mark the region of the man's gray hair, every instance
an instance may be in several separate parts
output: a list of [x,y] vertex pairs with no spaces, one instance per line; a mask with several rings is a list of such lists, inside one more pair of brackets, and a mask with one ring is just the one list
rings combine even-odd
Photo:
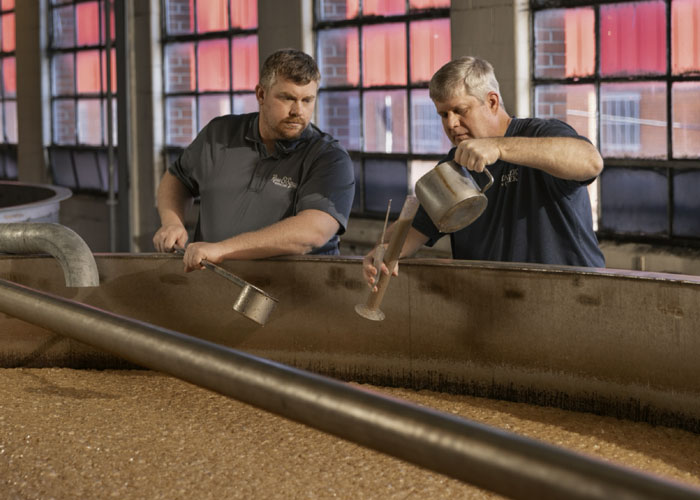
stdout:
[[313,58],[304,52],[294,49],[289,48],[279,50],[268,56],[263,65],[260,74],[259,82],[260,86],[267,90],[280,78],[290,80],[298,85],[306,85],[313,81],[320,82],[321,75],[317,65]]
[[493,67],[488,61],[473,56],[464,56],[445,63],[433,76],[429,84],[429,94],[431,99],[438,102],[445,102],[463,91],[468,95],[472,96],[484,103],[489,92],[495,92],[498,96],[501,107],[505,109]]

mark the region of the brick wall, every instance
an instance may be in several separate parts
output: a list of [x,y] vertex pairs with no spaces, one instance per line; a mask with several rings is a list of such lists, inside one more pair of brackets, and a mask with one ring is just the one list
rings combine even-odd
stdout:
[[564,76],[566,71],[566,63],[565,24],[564,16],[558,13],[539,15],[536,18],[535,29],[535,45],[536,57],[535,66],[537,69],[537,75],[544,78],[560,78]]
[[193,21],[194,17],[192,9],[192,0],[168,0],[167,4],[166,19],[166,25],[169,34],[176,34],[189,33],[193,32]]

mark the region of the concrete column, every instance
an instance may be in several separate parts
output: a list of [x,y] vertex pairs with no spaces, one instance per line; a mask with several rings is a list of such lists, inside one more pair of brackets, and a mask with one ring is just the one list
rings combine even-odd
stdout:
[[313,56],[313,34],[312,30],[313,16],[313,0],[258,0],[258,14],[259,54],[260,64],[273,52],[282,48],[293,48],[301,50]]
[[50,178],[47,167],[48,163],[44,146],[50,137],[49,120],[49,74],[46,61],[43,56],[47,32],[45,24],[46,12],[42,0],[22,0],[15,3],[16,39],[17,113],[18,117],[18,181],[33,183],[50,183]]
[[458,57],[468,55],[481,57],[489,61],[494,67],[506,109],[510,114],[524,117],[530,115],[530,73],[529,8],[526,0],[452,0],[451,17],[452,57]]
[[157,183],[165,168],[163,156],[160,152],[163,146],[162,137],[163,126],[161,84],[162,61],[160,55],[160,0],[133,1],[132,13],[133,39],[131,70],[131,96],[130,117],[132,144],[132,163],[130,171],[131,183],[129,201],[130,206],[131,252],[153,252],[152,237],[160,224],[155,206],[155,194]]

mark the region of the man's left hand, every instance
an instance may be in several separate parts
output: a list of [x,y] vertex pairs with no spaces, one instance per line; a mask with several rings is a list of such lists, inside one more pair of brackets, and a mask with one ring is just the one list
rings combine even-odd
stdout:
[[501,156],[501,152],[498,138],[479,138],[477,139],[467,139],[459,143],[456,149],[454,159],[458,163],[471,171],[479,172],[483,172],[486,166],[490,165],[498,161]]

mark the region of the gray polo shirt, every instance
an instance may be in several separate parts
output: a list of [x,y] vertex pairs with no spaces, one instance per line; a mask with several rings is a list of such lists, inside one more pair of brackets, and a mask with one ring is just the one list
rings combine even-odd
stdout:
[[[212,119],[168,170],[185,185],[192,195],[200,198],[200,213],[194,241],[218,242],[245,232],[255,231],[307,209],[316,209],[328,213],[340,223],[338,234],[342,234],[346,229],[354,194],[354,172],[352,162],[348,154],[337,141],[311,124],[304,131],[299,139],[291,141],[277,141],[274,151],[269,154],[259,134],[258,113],[241,115],[227,115]],[[338,236],[336,235],[323,246],[311,252],[317,254],[338,253]]]

